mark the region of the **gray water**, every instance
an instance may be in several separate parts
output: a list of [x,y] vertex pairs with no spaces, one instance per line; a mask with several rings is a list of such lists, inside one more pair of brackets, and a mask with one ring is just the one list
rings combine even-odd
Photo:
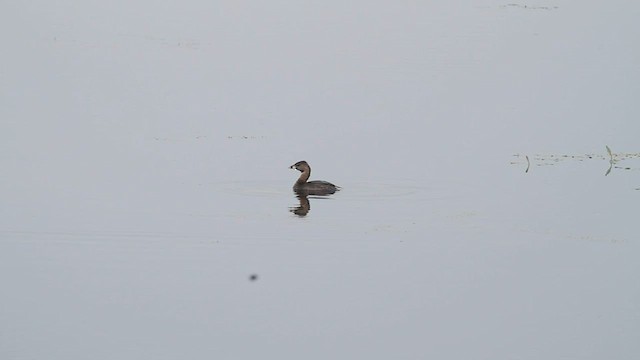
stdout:
[[[0,358],[5,359],[256,359],[636,359],[640,354],[640,289],[638,285],[640,166],[638,153],[640,73],[638,5],[625,2],[559,1],[506,4],[497,1],[399,4],[384,3],[195,2],[79,2],[11,4],[0,15],[2,47],[0,93],[1,198],[0,217]],[[343,189],[330,197],[311,197],[305,217],[291,212],[301,203],[290,188],[299,174],[288,166],[303,159],[313,166],[312,179],[332,181]]]

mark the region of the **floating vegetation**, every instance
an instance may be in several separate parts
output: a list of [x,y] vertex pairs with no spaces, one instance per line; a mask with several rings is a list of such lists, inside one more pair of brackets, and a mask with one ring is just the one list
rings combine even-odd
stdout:
[[611,150],[608,146],[609,145],[605,145],[607,151],[610,157],[609,164],[610,164],[608,169],[605,174],[605,176],[609,175],[613,167],[614,161],[613,154]]
[[264,136],[250,135],[246,135],[234,136],[230,135],[226,137],[228,138],[226,139],[235,140],[250,140],[263,139],[266,137]]
[[558,6],[534,6],[523,4],[509,3],[511,4],[507,4],[500,6],[503,8],[517,8],[533,10],[553,10],[558,9]]
[[532,165],[540,167],[547,166],[553,166],[568,161],[580,161],[601,160],[609,162],[609,166],[605,173],[605,176],[609,175],[613,169],[629,171],[638,171],[640,168],[636,166],[623,166],[619,163],[630,160],[640,159],[640,153],[614,153],[608,145],[606,145],[606,154],[584,154],[578,155],[560,154],[535,154],[530,157],[529,155],[514,154],[516,160],[509,162],[513,165],[526,164],[525,174],[529,172]]
[[[167,142],[183,142],[209,140],[209,139],[216,140],[219,136],[196,135],[196,136],[169,137],[156,137],[152,138],[156,141]],[[268,137],[264,135],[227,135],[224,137],[228,140],[256,140],[265,139]]]

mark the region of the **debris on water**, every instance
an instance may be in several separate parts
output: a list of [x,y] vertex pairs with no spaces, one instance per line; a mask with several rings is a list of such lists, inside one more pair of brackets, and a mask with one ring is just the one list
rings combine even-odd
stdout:
[[504,8],[518,8],[530,10],[545,10],[549,11],[558,9],[560,7],[556,6],[535,6],[522,4],[514,3],[510,3],[508,4],[502,5],[499,7]]
[[230,140],[255,140],[264,139],[267,137],[263,135],[227,135],[226,138]]
[[626,153],[620,152],[614,153],[608,145],[605,145],[606,154],[595,154],[591,153],[583,154],[534,154],[530,157],[527,155],[519,153],[513,155],[516,159],[509,162],[512,165],[521,165],[526,166],[525,173],[527,173],[531,170],[531,166],[551,166],[569,161],[577,161],[582,162],[586,160],[603,160],[607,161],[609,166],[604,175],[607,176],[615,169],[634,171],[640,170],[640,168],[633,165],[625,164],[627,166],[620,166],[619,164],[624,161],[633,161],[637,162],[640,158],[640,152],[630,153]]

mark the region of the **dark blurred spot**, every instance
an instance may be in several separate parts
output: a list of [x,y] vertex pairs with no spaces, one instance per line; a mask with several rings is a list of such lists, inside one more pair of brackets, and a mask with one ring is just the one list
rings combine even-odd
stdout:
[[249,276],[249,280],[252,281],[256,281],[258,279],[258,275],[256,274],[252,274]]

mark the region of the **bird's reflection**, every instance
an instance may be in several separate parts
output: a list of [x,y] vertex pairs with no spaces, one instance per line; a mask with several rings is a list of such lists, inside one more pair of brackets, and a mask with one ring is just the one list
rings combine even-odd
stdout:
[[300,217],[304,217],[309,213],[310,209],[310,204],[309,197],[318,199],[321,198],[326,197],[336,192],[335,190],[331,191],[308,191],[294,190],[295,195],[299,202],[299,206],[293,206],[289,208],[289,211]]
[[302,217],[306,216],[310,210],[310,203],[307,195],[296,194],[296,196],[299,201],[299,205],[290,207],[289,210],[296,215]]

